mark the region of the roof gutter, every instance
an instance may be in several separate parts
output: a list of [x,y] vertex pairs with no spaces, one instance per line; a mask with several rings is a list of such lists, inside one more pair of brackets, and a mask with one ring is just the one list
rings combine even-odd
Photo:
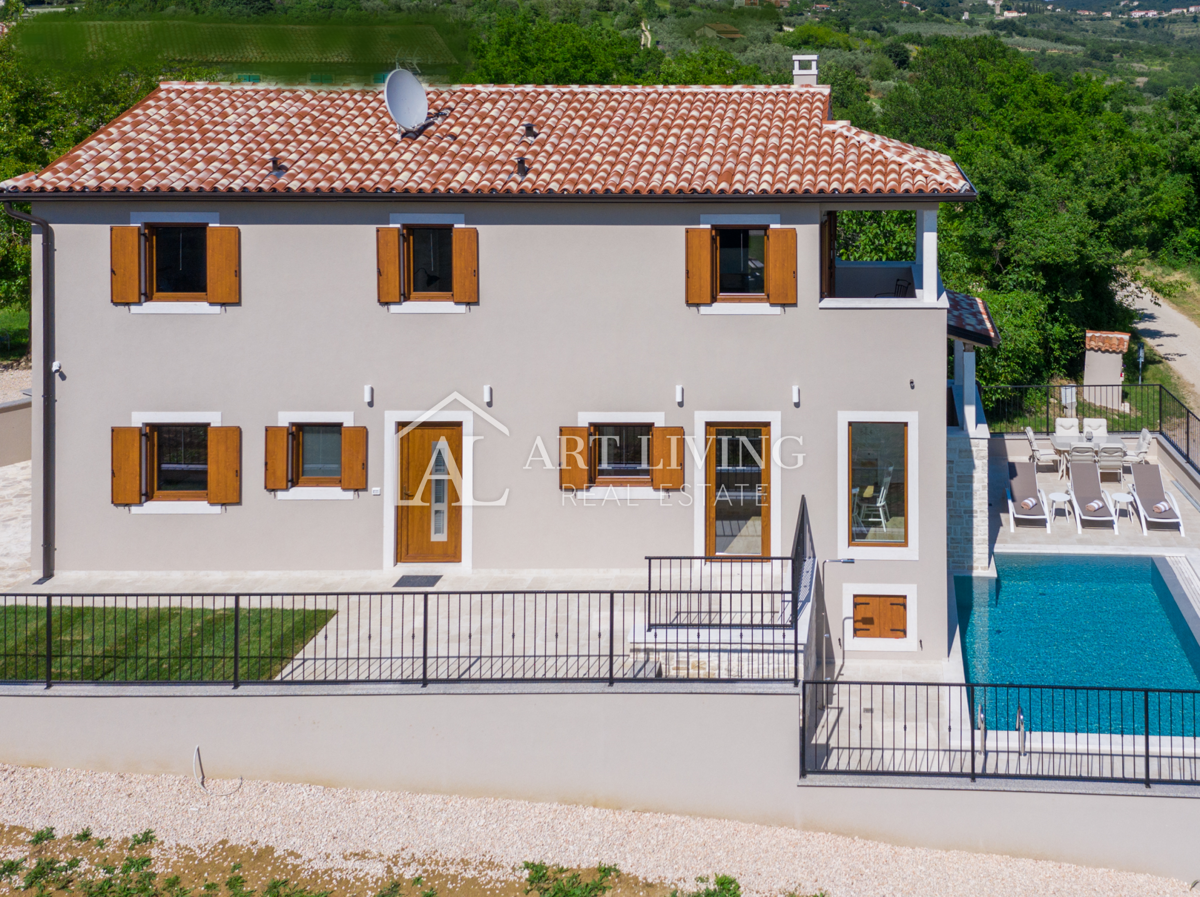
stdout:
[[54,576],[55,540],[55,394],[56,390],[53,268],[54,250],[54,235],[48,220],[13,209],[11,200],[2,203],[4,211],[9,217],[40,227],[42,237],[42,295],[41,322],[42,344],[41,356],[42,416],[42,452],[41,463],[42,485],[42,559],[40,584]]

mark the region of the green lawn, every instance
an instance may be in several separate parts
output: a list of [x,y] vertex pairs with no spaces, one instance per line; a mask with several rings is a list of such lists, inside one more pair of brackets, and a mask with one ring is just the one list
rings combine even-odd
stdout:
[[[145,609],[114,607],[54,607],[51,613],[51,664],[53,681],[229,681],[233,680],[234,615],[232,609],[217,610],[176,607]],[[271,681],[335,614],[334,610],[293,609],[241,609],[239,638],[240,678],[246,681]],[[0,681],[44,680],[46,670],[46,611],[43,604],[0,607]]]
[[0,361],[5,361],[22,358],[29,353],[30,339],[30,316],[29,311],[13,307],[0,308]]

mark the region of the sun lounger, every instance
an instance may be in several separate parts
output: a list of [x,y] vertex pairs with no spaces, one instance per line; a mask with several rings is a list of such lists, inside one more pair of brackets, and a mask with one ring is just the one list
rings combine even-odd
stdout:
[[[1178,524],[1181,537],[1185,535],[1183,524],[1178,506],[1172,494],[1164,490],[1159,465],[1145,463],[1131,465],[1133,476],[1132,492],[1139,514],[1144,536],[1148,533],[1147,522]],[[1164,503],[1169,507],[1163,508]]]
[[1046,498],[1043,492],[1037,485],[1035,465],[1029,462],[1009,462],[1010,483],[1007,488],[1007,498],[1010,517],[1010,532],[1015,532],[1015,523],[1018,519],[1044,522],[1046,529],[1050,532],[1050,519]]
[[1083,530],[1083,522],[1103,523],[1112,525],[1114,532],[1118,532],[1116,514],[1110,497],[1101,487],[1096,462],[1080,460],[1072,462],[1070,472],[1070,494],[1077,525],[1077,531],[1081,534]]

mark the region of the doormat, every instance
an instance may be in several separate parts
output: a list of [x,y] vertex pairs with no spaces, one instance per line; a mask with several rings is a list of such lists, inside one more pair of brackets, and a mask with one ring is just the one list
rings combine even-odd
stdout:
[[436,586],[442,577],[441,575],[404,575],[395,583],[394,588],[427,588]]

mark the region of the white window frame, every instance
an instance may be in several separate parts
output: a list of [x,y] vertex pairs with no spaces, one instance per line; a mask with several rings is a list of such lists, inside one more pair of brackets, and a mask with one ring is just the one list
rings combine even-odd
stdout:
[[[597,424],[647,424],[657,427],[665,427],[665,412],[577,412],[577,427],[588,427]],[[586,490],[580,490],[575,493],[579,497],[602,498],[608,495],[630,500],[656,500],[664,493],[650,486],[619,486],[590,484]]]
[[[128,506],[129,513],[139,515],[192,515],[219,514],[225,511],[225,505],[215,505],[199,501],[160,501],[144,501],[137,505]],[[207,424],[211,426],[222,426],[222,416],[220,412],[131,412],[131,426],[141,428],[148,425],[173,424]],[[144,476],[152,476],[152,471],[146,470]]]
[[[694,519],[694,554],[699,557],[705,555],[706,502],[704,493],[707,473],[706,455],[700,462],[696,460],[695,452],[704,451],[707,425],[711,423],[736,422],[761,422],[769,425],[772,449],[782,434],[782,413],[778,411],[698,411],[694,413],[693,446],[687,449],[692,474]],[[770,463],[774,469],[770,472],[770,556],[779,557],[783,555],[783,508],[782,471],[772,450]]]
[[[432,225],[444,225],[461,226],[465,225],[465,215],[453,213],[390,213],[388,226],[392,227]],[[415,314],[419,315],[442,314],[466,314],[469,305],[452,301],[422,302],[412,302],[388,303],[388,312],[394,314]]]
[[[403,573],[468,573],[472,571],[473,557],[473,505],[469,500],[474,494],[474,415],[473,411],[449,409],[431,413],[428,409],[405,411],[386,411],[384,415],[383,569]],[[462,427],[462,466],[461,470],[463,491],[461,513],[461,561],[448,563],[400,563],[396,562],[397,546],[397,520],[399,477],[398,473],[399,453],[399,425],[419,421],[423,423],[460,423]]]
[[[357,492],[346,490],[336,486],[294,486],[289,489],[273,491],[274,497],[278,500],[354,500],[357,496]],[[278,412],[278,426],[289,427],[294,424],[340,424],[344,427],[354,426],[354,412]]]
[[[914,411],[838,411],[837,458],[837,557],[845,559],[882,560],[919,560],[919,490],[918,413]],[[901,422],[907,424],[907,468],[905,474],[907,494],[906,524],[908,544],[902,547],[851,545],[849,535],[849,424],[856,423],[882,423]]]
[[[141,302],[125,306],[130,314],[159,315],[163,314],[180,315],[201,315],[222,314],[225,310],[225,305],[212,305],[206,302]],[[130,224],[141,227],[146,224],[198,224],[219,225],[219,212],[130,212]]]
[[[734,302],[724,303],[714,301],[711,305],[697,306],[699,315],[729,315],[742,316],[779,315],[783,314],[784,309],[766,302],[760,303]],[[764,226],[768,228],[781,226],[781,216],[777,214],[701,214],[700,219],[701,226]]]
[[[918,630],[918,615],[917,586],[913,584],[869,583],[843,583],[843,596],[842,640],[847,651],[919,652],[920,640]],[[854,636],[853,615],[853,603],[855,594],[904,596],[906,600],[906,637],[901,639],[887,638],[862,638]]]

